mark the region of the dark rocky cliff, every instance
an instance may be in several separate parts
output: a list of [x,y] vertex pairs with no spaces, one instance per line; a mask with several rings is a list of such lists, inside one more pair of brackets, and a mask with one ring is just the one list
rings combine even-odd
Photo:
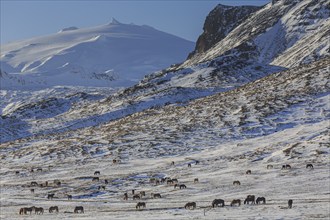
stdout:
[[189,54],[189,58],[199,53],[205,52],[218,42],[224,38],[227,34],[241,23],[245,19],[252,13],[260,9],[262,7],[254,6],[226,6],[220,4],[210,12],[205,21],[203,29],[204,31],[199,37],[196,43],[195,50]]

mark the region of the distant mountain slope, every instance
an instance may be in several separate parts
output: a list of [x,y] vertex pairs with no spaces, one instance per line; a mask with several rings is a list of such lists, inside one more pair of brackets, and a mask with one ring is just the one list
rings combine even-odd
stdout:
[[115,20],[108,24],[95,27],[79,29],[74,27],[67,28],[62,30],[58,33],[47,36],[39,37],[12,43],[1,45],[1,71],[7,73],[9,77],[3,76],[1,80],[9,83],[3,83],[3,87],[12,89],[23,84],[27,87],[48,87],[56,85],[106,86],[121,87],[132,85],[142,79],[145,74],[160,70],[172,64],[184,61],[185,57],[193,48],[193,42],[162,32],[148,26],[141,26],[130,24],[122,24]]
[[[117,150],[125,154],[131,152],[130,149],[134,149],[134,155],[126,155],[130,157],[149,157],[183,155],[209,147],[223,142],[263,136],[291,128],[325,122],[330,120],[329,105],[330,88],[327,80],[330,76],[328,69],[330,63],[330,59],[326,58],[315,62],[285,71],[272,74],[264,78],[230,91],[220,93],[193,101],[183,106],[176,106],[170,105],[163,108],[154,108],[133,114],[127,117],[97,126],[84,128],[73,131],[54,133],[50,135],[40,135],[2,144],[4,149],[12,149],[7,146],[21,146],[24,142],[24,147],[21,151],[33,156],[36,160],[50,149],[54,151],[60,150],[65,156],[71,155],[78,156],[75,150],[69,146],[84,146],[84,150],[97,148],[104,153]],[[99,109],[97,105],[89,107],[91,111]],[[40,144],[46,142],[49,147]],[[32,148],[34,152],[28,153]],[[204,144],[200,145],[202,139]]]

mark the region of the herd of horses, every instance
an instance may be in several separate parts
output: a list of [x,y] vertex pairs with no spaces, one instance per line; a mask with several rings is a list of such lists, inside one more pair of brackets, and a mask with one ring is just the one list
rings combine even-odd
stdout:
[[[150,178],[149,183],[159,185],[157,184],[165,183],[168,185],[174,185],[174,189],[178,188],[181,189],[185,189],[188,187],[184,184],[179,184],[178,179],[174,178],[166,177],[160,179]],[[33,212],[38,215],[44,214],[44,209],[41,207],[37,207],[33,206],[29,207],[20,208],[19,213],[20,215],[24,215],[31,214]],[[266,199],[263,197],[255,197],[255,195],[248,195],[244,201],[244,204],[258,204],[266,204]],[[215,208],[218,207],[224,207],[226,202],[222,199],[214,199],[211,204],[211,207]],[[132,191],[133,198],[131,199],[136,200],[142,199],[146,194],[144,190],[136,194],[134,188]],[[187,202],[183,208],[191,210],[198,208],[196,202]],[[235,199],[230,202],[230,206],[241,206],[241,199]],[[84,213],[84,209],[83,206],[75,206],[73,213]],[[137,209],[142,209],[146,208],[146,202],[138,202],[135,207]],[[59,211],[58,206],[51,206],[49,209],[49,213],[58,213]],[[48,186],[48,181],[44,184],[39,184],[33,180],[30,184],[30,186]],[[160,193],[151,193],[151,198],[157,199],[162,197]],[[286,170],[293,168],[288,164],[282,165],[282,170]],[[52,200],[56,194],[53,193],[49,193],[46,198]],[[288,202],[288,208],[292,208],[293,202],[291,198]],[[61,186],[61,182],[58,180],[54,180],[54,184],[57,186]],[[314,169],[313,164],[307,164],[306,167],[308,169]],[[233,181],[233,185],[241,185],[240,181],[237,180]],[[99,177],[93,177],[91,181],[100,181]],[[123,199],[128,201],[128,193],[126,192]],[[267,165],[267,169],[272,169],[274,165]],[[95,171],[93,175],[100,175],[100,171]],[[105,186],[99,186],[97,190],[105,189]],[[198,184],[199,180],[196,177],[193,182]],[[252,170],[247,170],[246,173],[248,175],[252,173]],[[67,195],[68,200],[72,200],[72,195]],[[37,172],[42,171],[42,169],[38,167]],[[118,161],[114,159],[113,163],[117,163]],[[187,167],[191,167],[191,163],[189,163]],[[19,170],[14,173],[19,174]],[[30,191],[34,193],[34,188]],[[106,179],[105,181],[106,185],[108,182]],[[195,163],[195,164],[199,164],[199,161]],[[170,165],[174,165],[173,161]]]

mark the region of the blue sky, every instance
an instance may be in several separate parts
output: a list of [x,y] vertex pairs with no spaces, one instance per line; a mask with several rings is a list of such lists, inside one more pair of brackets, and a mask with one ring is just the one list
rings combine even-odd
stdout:
[[159,30],[167,32],[195,42],[201,33],[205,18],[210,11],[219,3],[227,5],[263,5],[271,1],[269,0],[242,0],[238,1],[234,0],[149,0],[143,1],[137,0],[125,1],[127,0],[108,1],[76,0],[72,1],[64,0],[54,0],[50,1],[44,0],[33,1],[29,0],[0,0],[1,4],[1,44],[33,37],[55,33],[61,29],[66,27],[75,26],[80,28],[101,25],[110,22],[112,17],[123,23],[134,23],[138,25],[149,25]]

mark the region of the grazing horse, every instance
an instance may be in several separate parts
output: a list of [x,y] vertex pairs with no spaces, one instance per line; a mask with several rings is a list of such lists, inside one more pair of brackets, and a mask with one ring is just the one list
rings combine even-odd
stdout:
[[100,171],[96,171],[95,170],[94,175],[100,175]]
[[141,198],[143,197],[141,196],[146,196],[146,195],[145,191],[141,191],[140,194]]
[[178,179],[172,179],[173,184],[174,183],[178,183]]
[[67,195],[68,200],[72,200],[72,195]]
[[37,168],[37,172],[41,172],[42,170],[42,168]]
[[36,214],[38,214],[39,215],[44,213],[44,209],[41,207],[34,207],[35,213]]
[[30,185],[33,186],[38,186],[38,183],[34,181],[32,181]]
[[313,165],[311,164],[307,164],[306,166],[307,170],[308,168],[313,169]]
[[235,199],[231,202],[230,206],[232,206],[236,204],[238,204],[239,207],[241,204],[241,200],[239,199]]
[[58,213],[59,211],[58,206],[51,206],[49,209],[49,213],[53,213],[54,212]]
[[99,181],[99,177],[94,177],[93,176],[92,181]]
[[267,169],[272,169],[273,167],[273,165],[267,165]]
[[233,185],[241,185],[240,181],[233,181]]
[[98,190],[102,190],[101,189],[105,190],[106,188],[106,187],[102,185],[103,186],[98,186]]
[[140,209],[142,206],[142,208],[146,208],[146,203],[144,202],[138,202],[136,206],[136,209]]
[[56,183],[57,186],[61,186],[61,181],[59,180],[55,180],[53,181],[55,185]]
[[161,198],[161,194],[160,193],[156,193],[151,195],[153,196],[151,197],[156,198]]
[[124,200],[128,200],[128,193],[124,193]]
[[167,183],[167,185],[173,184],[173,181],[170,179],[168,179],[166,183]]
[[266,204],[266,199],[263,197],[258,197],[256,200],[256,204],[260,204],[262,202],[264,204]]
[[212,203],[212,206],[213,208],[218,207],[224,207],[225,205],[225,201],[221,199],[214,199]]
[[288,201],[288,208],[291,209],[292,208],[293,200],[291,199],[289,200]]
[[194,180],[194,183],[198,183],[199,181],[198,177],[197,179],[196,177]]
[[249,204],[251,201],[251,204],[255,204],[255,196],[253,195],[248,195],[246,199],[244,200],[244,204]]
[[53,193],[47,195],[47,199],[51,199],[52,200],[53,199],[55,194]]
[[187,204],[183,207],[186,209],[195,209],[196,207],[196,203],[194,202],[190,202],[186,203]]
[[183,189],[187,188],[185,184],[180,184],[179,188],[182,189]]
[[32,212],[34,208],[35,207],[29,207],[31,208],[25,207],[23,208],[21,208],[19,212],[20,215],[27,214],[29,212],[30,212],[30,216]]
[[133,200],[140,199],[140,195],[134,195],[133,198]]
[[78,212],[83,213],[84,213],[84,208],[81,206],[76,206],[74,209],[74,213],[80,213]]
[[282,165],[282,170],[285,169],[291,169],[291,166],[288,164],[284,165]]
[[251,170],[247,170],[246,172],[247,176],[249,174],[251,174]]

